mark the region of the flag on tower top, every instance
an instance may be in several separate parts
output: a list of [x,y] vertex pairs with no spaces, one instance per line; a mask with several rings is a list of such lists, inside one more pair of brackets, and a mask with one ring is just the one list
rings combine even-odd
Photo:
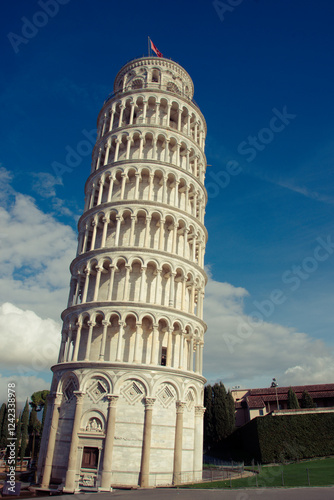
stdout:
[[158,57],[163,57],[163,55],[158,49],[152,41],[150,38],[151,48],[154,51]]

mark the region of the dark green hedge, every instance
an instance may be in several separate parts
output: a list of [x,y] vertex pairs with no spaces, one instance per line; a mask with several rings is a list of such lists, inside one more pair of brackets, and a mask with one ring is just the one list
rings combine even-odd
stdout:
[[296,415],[290,415],[257,417],[241,428],[237,429],[234,433],[222,442],[219,447],[222,454],[236,460],[242,459],[246,462],[270,463],[324,456],[334,455],[334,414],[330,413],[324,414]]

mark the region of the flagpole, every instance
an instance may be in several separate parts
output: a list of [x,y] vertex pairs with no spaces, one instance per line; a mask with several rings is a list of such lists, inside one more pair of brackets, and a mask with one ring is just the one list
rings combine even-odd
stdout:
[[150,56],[150,38],[148,35],[148,56]]

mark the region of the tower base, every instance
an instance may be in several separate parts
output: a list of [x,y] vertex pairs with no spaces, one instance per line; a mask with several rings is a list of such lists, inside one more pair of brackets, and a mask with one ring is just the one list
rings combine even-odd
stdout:
[[201,480],[202,474],[203,432],[203,408],[201,404],[205,379],[198,374],[157,366],[153,367],[133,364],[86,363],[58,364],[54,369],[53,391],[58,394],[58,404],[50,405],[44,432],[49,433],[55,411],[60,416],[53,444],[51,439],[40,451],[39,476],[42,482],[44,471],[50,469],[47,462],[52,455],[51,481],[64,483],[63,493],[82,491],[111,491],[112,487],[129,486],[153,487],[179,484]]

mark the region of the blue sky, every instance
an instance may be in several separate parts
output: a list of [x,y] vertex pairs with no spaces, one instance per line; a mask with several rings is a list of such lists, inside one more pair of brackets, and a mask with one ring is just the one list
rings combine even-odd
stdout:
[[[59,315],[66,304],[69,279],[68,264],[75,254],[76,222],[83,208],[84,184],[90,169],[90,153],[80,154],[71,168],[58,177],[53,167],[56,162],[65,164],[67,151],[80,149],[80,145],[95,128],[97,115],[106,97],[112,90],[115,74],[128,60],[147,54],[148,34],[162,53],[183,65],[195,83],[195,99],[207,120],[208,132],[206,143],[208,203],[205,221],[209,234],[205,261],[210,275],[207,291],[206,308],[208,327],[205,355],[205,375],[211,382],[221,378],[227,386],[240,385],[244,387],[267,386],[275,376],[281,384],[333,382],[333,261],[333,166],[333,71],[334,33],[332,27],[334,4],[329,0],[248,0],[161,2],[117,2],[77,0],[28,1],[16,0],[1,4],[0,26],[3,70],[0,75],[0,100],[3,116],[0,124],[1,148],[1,259],[0,299],[1,305],[0,324],[3,337],[18,345],[23,334],[34,351],[45,334],[57,347],[60,324]],[[17,367],[21,367],[19,382],[24,393],[24,380],[34,387],[49,379],[48,368],[55,356],[56,346],[43,355],[44,363],[27,364],[19,347],[13,347],[13,354],[2,361],[2,382],[17,375]],[[245,335],[239,322],[251,325]]]

